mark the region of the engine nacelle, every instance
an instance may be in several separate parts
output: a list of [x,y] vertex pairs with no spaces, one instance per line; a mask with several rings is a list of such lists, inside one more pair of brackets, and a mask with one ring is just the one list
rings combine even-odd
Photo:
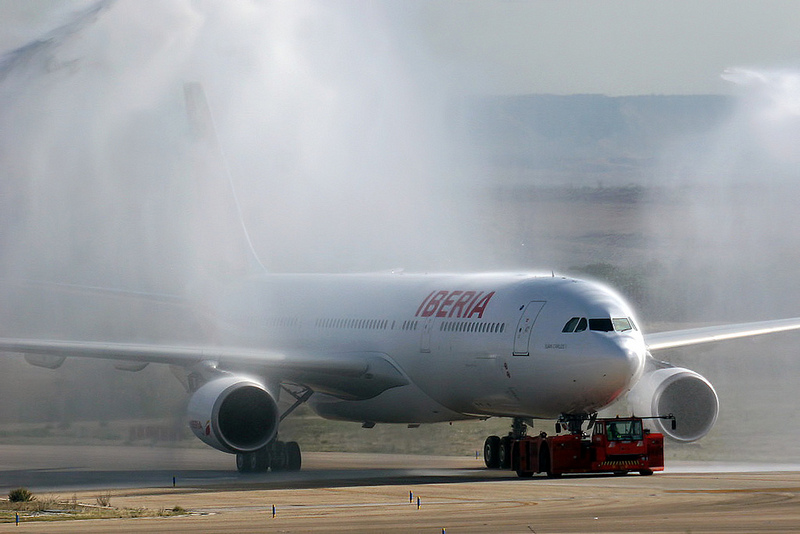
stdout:
[[231,453],[256,451],[270,442],[276,436],[280,415],[276,401],[263,384],[246,377],[238,376],[231,376],[210,381],[198,389],[189,400],[188,409],[189,425],[195,435],[205,443],[221,451]]
[[636,416],[653,416],[673,414],[676,419],[676,429],[672,429],[671,424],[659,419],[652,420],[658,431],[675,440],[685,442],[695,441],[705,436],[715,424],[719,409],[719,400],[714,388],[704,377],[693,371],[677,367],[666,367],[646,372],[626,397]]

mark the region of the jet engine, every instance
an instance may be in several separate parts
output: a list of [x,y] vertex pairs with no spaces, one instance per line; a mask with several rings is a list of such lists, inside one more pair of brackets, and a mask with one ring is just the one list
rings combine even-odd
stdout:
[[231,453],[255,451],[263,447],[273,440],[277,433],[280,416],[276,400],[263,384],[246,377],[238,376],[231,376],[213,380],[205,384],[196,391],[189,400],[188,409],[189,425],[195,435],[205,443],[221,451]]
[[664,420],[658,419],[653,420],[656,430],[677,441],[688,442],[697,440],[705,436],[715,424],[719,409],[718,397],[712,385],[701,375],[688,369],[658,363],[664,367],[647,371],[628,394],[627,399],[636,416],[660,416],[674,414],[676,423],[675,428]]

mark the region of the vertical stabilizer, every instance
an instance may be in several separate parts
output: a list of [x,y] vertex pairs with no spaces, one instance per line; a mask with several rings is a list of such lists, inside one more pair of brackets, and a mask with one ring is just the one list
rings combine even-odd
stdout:
[[196,185],[192,208],[193,212],[191,234],[195,236],[193,245],[197,261],[202,271],[214,278],[237,276],[264,272],[265,268],[258,257],[247,230],[233,180],[221,145],[218,138],[213,118],[202,85],[196,81],[184,85],[186,107],[194,148],[193,160],[195,164],[192,170]]

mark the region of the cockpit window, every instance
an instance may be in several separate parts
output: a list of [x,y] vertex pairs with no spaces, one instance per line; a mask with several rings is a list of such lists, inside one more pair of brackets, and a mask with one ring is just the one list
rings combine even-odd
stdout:
[[587,327],[587,322],[586,318],[573,317],[567,322],[562,330],[563,333],[581,332],[585,331]]
[[614,326],[610,318],[597,318],[595,319],[589,319],[589,326],[590,330],[595,331],[609,332],[614,330]]
[[561,332],[568,333],[574,332],[575,328],[579,322],[580,318],[576,317],[573,317],[567,322]]
[[612,318],[613,327],[615,331],[619,332],[623,332],[628,331],[633,329],[632,322],[627,318]]
[[624,332],[637,329],[631,318],[595,318],[587,320],[586,318],[572,317],[565,325],[562,330],[563,333],[582,332],[588,328],[593,331],[610,332],[614,331],[619,332]]

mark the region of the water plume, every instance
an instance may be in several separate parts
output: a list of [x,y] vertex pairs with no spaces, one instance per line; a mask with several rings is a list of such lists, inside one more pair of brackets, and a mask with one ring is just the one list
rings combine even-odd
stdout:
[[689,280],[697,289],[684,296],[686,303],[683,319],[691,321],[730,320],[738,321],[797,315],[797,296],[794,291],[800,236],[796,231],[797,215],[794,200],[800,190],[800,169],[797,165],[797,143],[800,139],[800,75],[793,70],[772,71],[749,69],[728,69],[722,77],[734,83],[735,103],[729,116],[718,129],[703,136],[702,151],[687,148],[681,153],[672,153],[660,177],[661,182],[672,188],[681,199],[671,212],[660,211],[650,225],[654,236],[653,246],[657,258],[672,269],[668,286],[679,287]]
[[[59,283],[61,289],[79,286],[114,288],[159,296],[192,293],[200,277],[199,248],[220,252],[230,239],[214,205],[221,198],[203,198],[200,181],[225,179],[214,166],[204,165],[185,113],[184,84],[191,81],[203,84],[241,205],[242,213],[260,258],[271,271],[349,271],[466,269],[469,257],[459,236],[469,208],[449,167],[454,154],[448,121],[456,98],[420,45],[413,18],[417,6],[304,0],[281,2],[196,0],[117,2],[108,0],[71,4],[78,12],[55,11],[47,21],[51,30],[0,57],[0,224],[0,276],[5,280]],[[204,342],[178,309],[161,321],[137,305],[121,305],[112,297],[97,306],[65,289],[50,297],[37,285],[34,296],[5,291],[0,318],[2,335],[155,341],[174,339]],[[108,380],[99,370],[95,379]]]
[[[431,269],[463,263],[456,237],[461,209],[451,201],[454,182],[448,179],[447,162],[453,152],[448,141],[446,88],[436,80],[434,64],[420,51],[404,8],[346,3],[333,6],[323,2],[186,2],[98,2],[38,40],[4,55],[0,69],[0,117],[4,125],[0,148],[5,173],[6,227],[3,242],[10,269],[36,278],[61,278],[77,283],[175,287],[187,276],[193,256],[184,244],[198,241],[184,214],[196,208],[193,157],[182,98],[184,81],[199,81],[205,88],[254,243],[271,270],[373,270],[396,267]],[[157,265],[147,270],[140,257]]]
[[[800,137],[800,72],[790,69],[777,70],[738,68],[726,70],[722,77],[732,83],[735,102],[727,119],[714,131],[705,136],[702,151],[687,149],[673,153],[660,179],[674,191],[678,200],[658,210],[651,222],[653,254],[664,268],[658,286],[669,288],[679,305],[668,319],[673,324],[707,324],[800,316],[800,296],[796,282],[800,263],[800,238],[796,200],[800,191],[800,171],[797,148]],[[703,458],[745,458],[763,460],[771,458],[769,450],[797,440],[797,425],[786,409],[799,401],[793,377],[797,373],[796,334],[781,335],[687,349],[657,355],[677,364],[688,366],[706,376],[716,386],[721,402],[720,419],[710,435],[690,449],[677,452]],[[798,458],[796,449],[782,448],[783,458]]]

